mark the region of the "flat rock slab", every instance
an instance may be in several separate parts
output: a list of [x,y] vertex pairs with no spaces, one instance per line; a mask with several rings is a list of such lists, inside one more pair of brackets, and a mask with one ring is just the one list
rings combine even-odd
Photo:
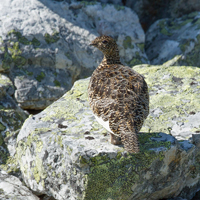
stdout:
[[[17,138],[17,153],[18,159],[25,183],[34,191],[42,194],[46,194],[60,200],[69,199],[121,199],[156,200],[164,198],[172,198],[180,195],[181,198],[191,199],[198,189],[199,179],[199,141],[198,137],[194,138],[192,143],[188,139],[196,130],[198,115],[199,97],[200,91],[199,87],[200,75],[199,69],[194,67],[181,67],[147,66],[144,65],[133,68],[144,75],[149,85],[150,97],[150,114],[145,123],[142,132],[138,135],[139,139],[141,152],[138,154],[130,154],[124,151],[123,146],[115,146],[109,143],[109,135],[104,128],[97,123],[90,110],[87,98],[87,87],[89,82],[89,78],[75,82],[74,87],[61,98],[37,115],[31,116],[26,120]],[[182,121],[189,126],[191,132],[186,134],[184,129],[181,129],[182,125],[177,122]],[[189,121],[191,116],[193,120]],[[167,133],[175,134],[173,136]],[[180,126],[179,130],[176,126]],[[190,191],[188,194],[188,187]]]
[[172,67],[163,65],[159,66],[139,65],[133,68],[142,73],[146,78],[148,84],[150,96],[150,114],[143,127],[141,131],[158,132],[163,132],[171,134],[179,140],[187,140],[192,137],[192,134],[200,133],[200,120],[199,122],[200,114],[200,104],[199,100],[200,96],[200,69],[197,67],[191,67],[183,66],[179,67],[173,66]]

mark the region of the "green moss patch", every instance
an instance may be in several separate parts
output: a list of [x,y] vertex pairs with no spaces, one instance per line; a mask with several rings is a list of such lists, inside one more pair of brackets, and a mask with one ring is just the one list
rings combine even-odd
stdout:
[[114,4],[114,6],[117,11],[124,10],[126,8],[124,6],[120,6],[116,4]]
[[7,159],[8,159],[9,155],[9,153],[6,145],[4,141],[4,138],[1,134],[0,132],[0,148],[1,146],[0,151],[0,164],[5,164]]
[[61,84],[58,80],[54,80],[54,83],[56,87],[60,87],[61,85]]
[[126,36],[126,37],[123,42],[123,45],[125,49],[130,48],[131,48],[131,49],[135,47],[131,44],[132,40],[130,36]]
[[38,41],[35,37],[30,41],[24,36],[22,36],[21,32],[17,31],[13,29],[14,30],[11,30],[8,34],[8,36],[12,37],[13,36],[14,36],[18,39],[19,43],[23,44],[24,45],[28,45],[39,46],[40,44],[39,39]]
[[43,72],[41,72],[36,78],[37,81],[40,82],[45,78],[45,73]]
[[96,5],[98,3],[95,1],[90,1],[92,2],[86,1],[81,1],[80,3],[85,6],[92,5]]
[[60,39],[59,34],[58,32],[55,32],[51,35],[47,33],[44,35],[46,43],[49,44],[54,43],[58,41]]
[[92,158],[88,161],[81,157],[83,163],[88,163],[91,167],[91,173],[86,176],[87,180],[87,188],[84,199],[94,199],[98,196],[98,199],[118,199],[118,197],[123,197],[123,199],[129,199],[133,193],[132,189],[132,185],[140,180],[141,183],[143,180],[143,178],[141,175],[143,170],[147,170],[151,165],[154,160],[163,160],[164,156],[162,152],[157,153],[148,149],[153,148],[164,147],[169,148],[171,144],[170,142],[159,142],[151,141],[151,137],[159,137],[158,133],[142,133],[139,135],[139,139],[141,147],[141,152],[138,154],[129,154],[129,153],[125,156],[119,152],[116,158],[112,159],[111,160],[107,154],[101,154],[97,156]]

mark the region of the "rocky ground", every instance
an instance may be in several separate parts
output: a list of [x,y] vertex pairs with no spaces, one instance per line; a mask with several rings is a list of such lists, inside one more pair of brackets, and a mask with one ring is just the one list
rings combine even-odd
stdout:
[[[157,200],[161,199],[176,200],[199,200],[200,178],[199,150],[200,146],[200,71],[199,67],[200,25],[200,5],[198,1],[179,0],[159,1],[140,0],[134,1],[110,1],[104,0],[97,2],[68,0],[64,1],[34,0],[4,0],[0,7],[0,159],[0,199],[41,199],[45,200],[86,199],[112,199]],[[90,41],[102,34],[110,35],[116,39],[119,49],[122,62],[145,76],[149,87],[150,99],[150,113],[143,127],[139,136],[141,147],[141,154],[131,155],[124,151],[123,146],[113,146],[108,142],[109,134],[95,120],[89,107],[87,99],[87,89],[89,78],[96,66],[101,62],[102,56],[101,52],[89,46]],[[37,114],[30,116],[30,111]]]

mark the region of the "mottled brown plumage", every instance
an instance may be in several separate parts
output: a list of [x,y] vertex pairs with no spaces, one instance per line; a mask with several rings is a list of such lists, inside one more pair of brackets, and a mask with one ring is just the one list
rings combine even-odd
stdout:
[[137,135],[142,126],[145,119],[148,115],[149,111],[149,99],[148,88],[143,76],[126,66],[123,66],[120,61],[118,48],[116,43],[114,39],[108,36],[99,36],[90,44],[96,47],[104,53],[104,57],[101,63],[93,73],[91,77],[88,89],[89,98],[89,102],[92,110],[98,121],[103,124],[106,122],[109,124],[109,127],[104,126],[110,131],[111,135],[111,143],[115,144],[119,144],[119,137],[120,137],[126,151],[131,153],[135,153],[139,152],[139,146],[138,142]]

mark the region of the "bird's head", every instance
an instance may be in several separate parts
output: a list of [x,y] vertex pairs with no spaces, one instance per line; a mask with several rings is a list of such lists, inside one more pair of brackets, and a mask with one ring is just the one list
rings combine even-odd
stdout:
[[116,51],[118,51],[117,45],[115,40],[112,37],[104,35],[102,36],[100,36],[96,38],[92,41],[90,45],[91,45],[98,48],[99,50],[103,52],[104,55],[108,55],[114,53]]

